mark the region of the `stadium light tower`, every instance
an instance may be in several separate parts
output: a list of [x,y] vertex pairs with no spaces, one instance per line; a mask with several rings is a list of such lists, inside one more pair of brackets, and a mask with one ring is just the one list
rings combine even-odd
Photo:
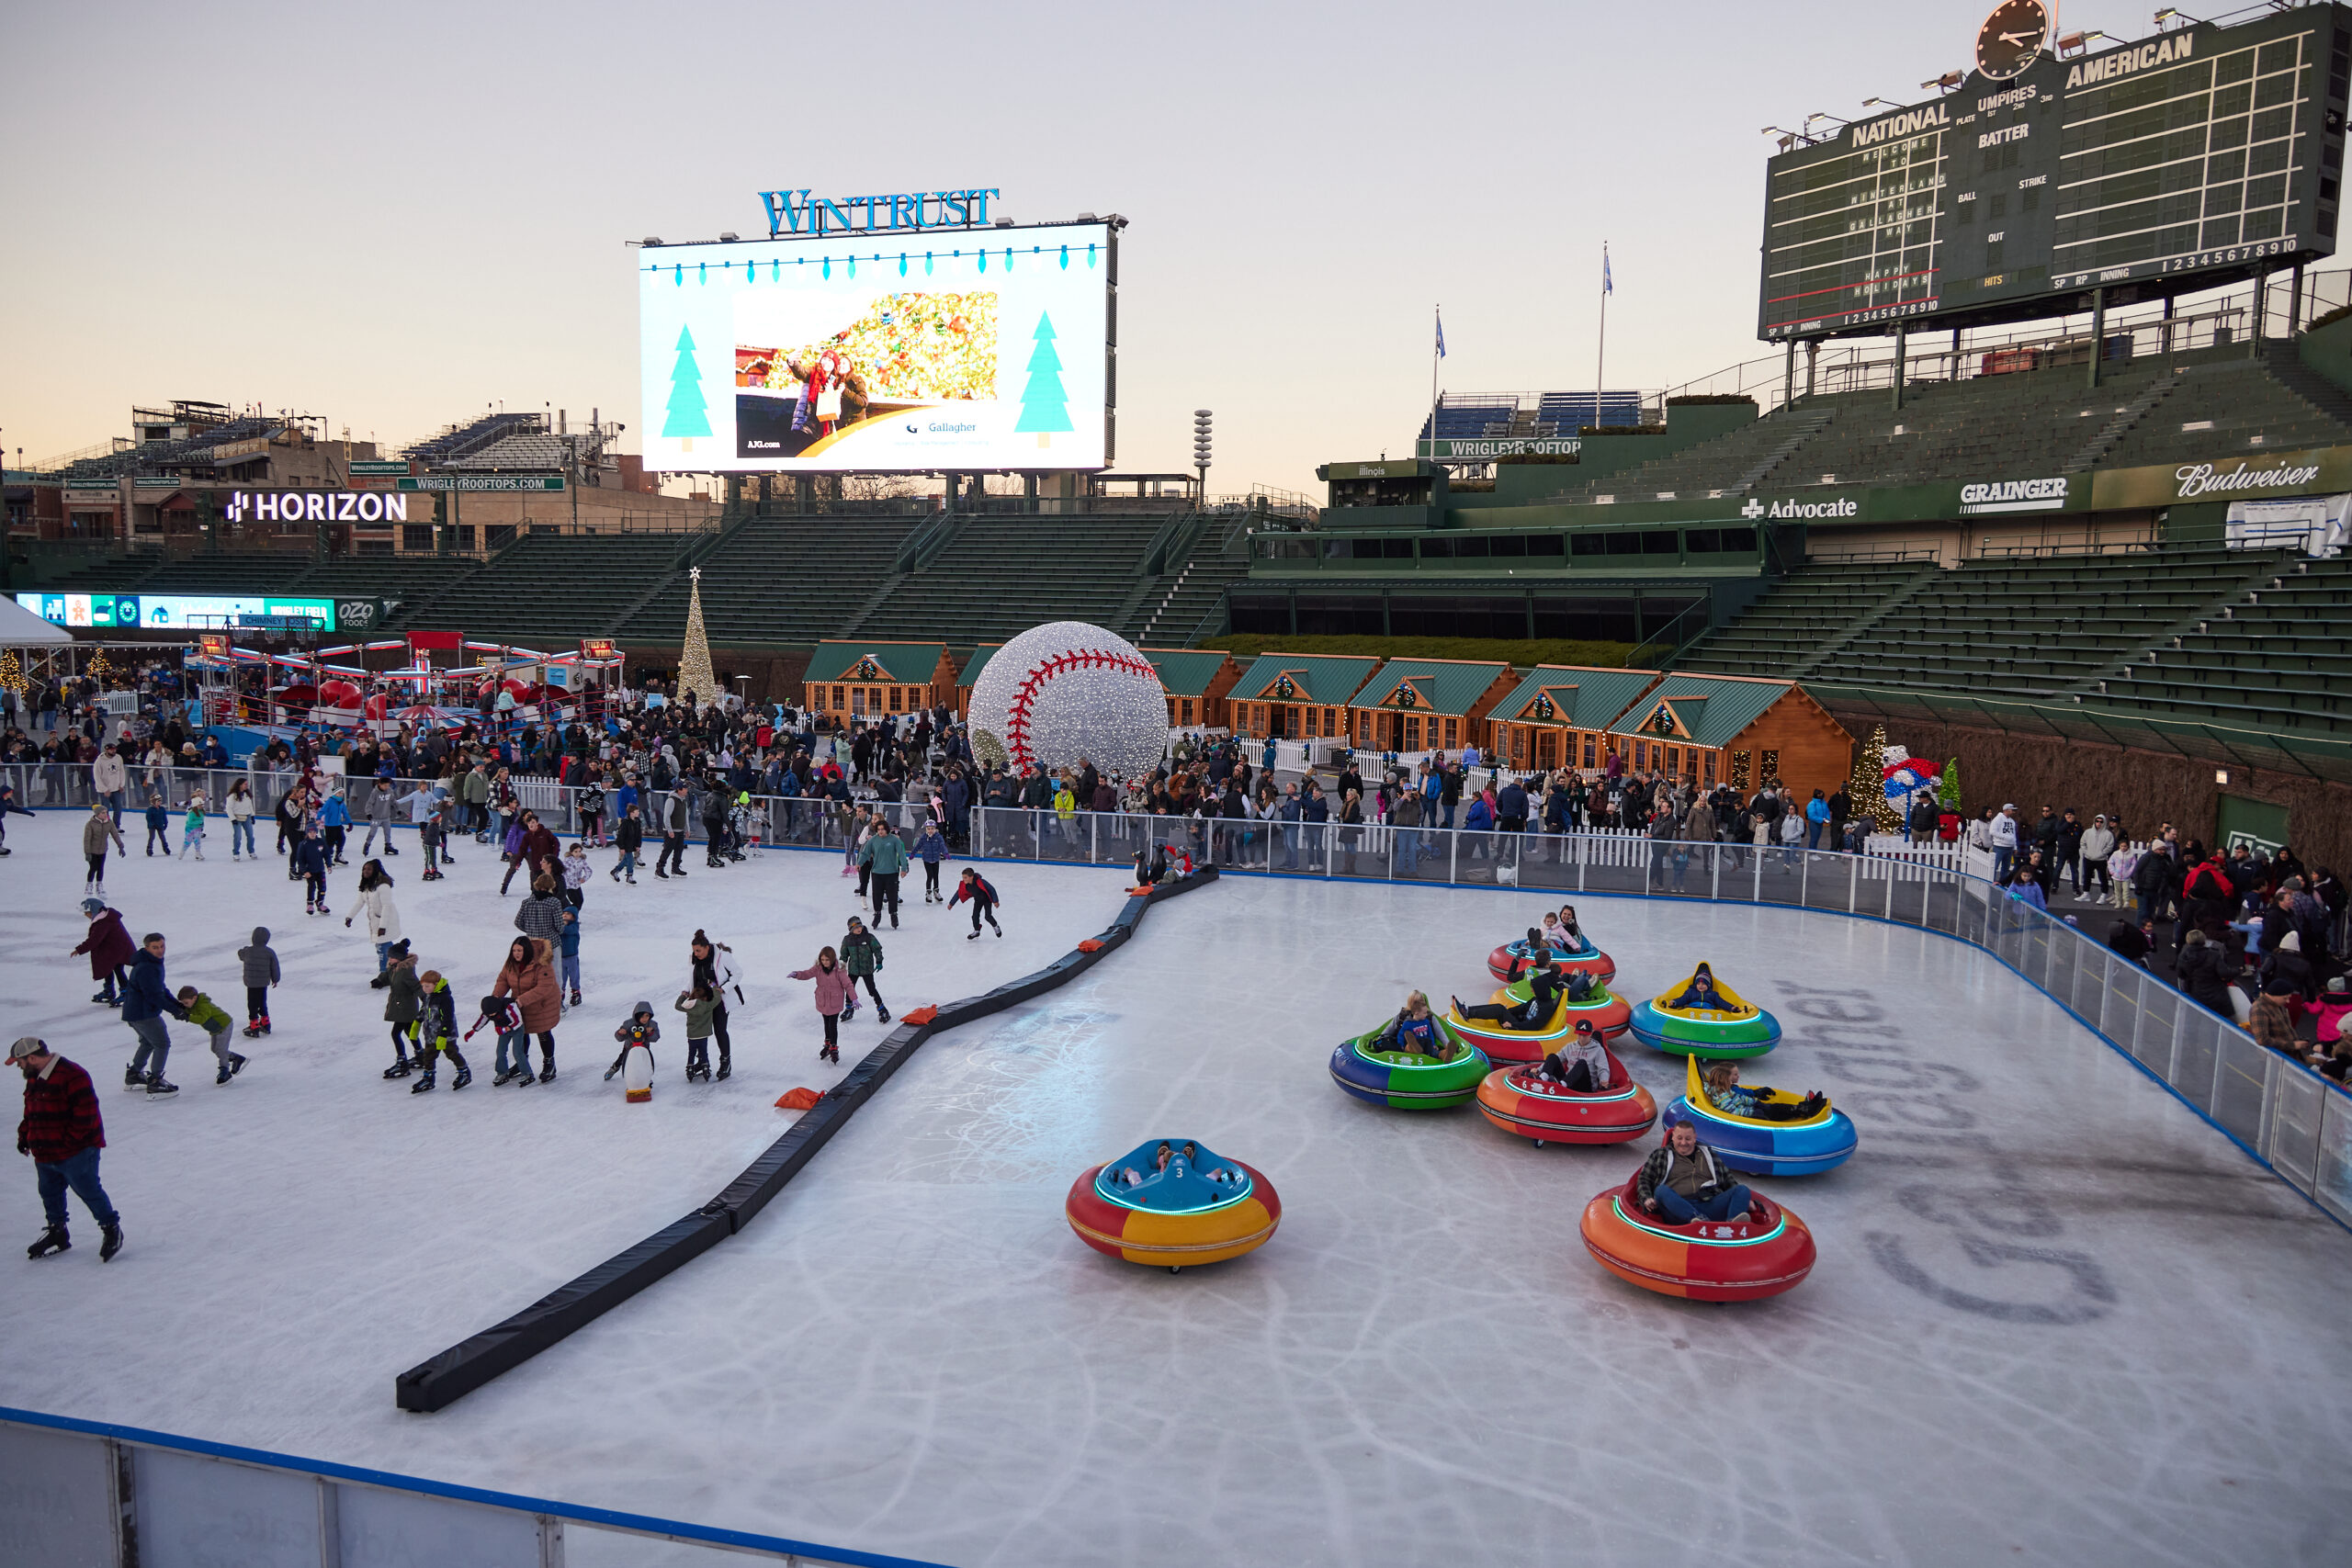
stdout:
[[2160,29],[2174,22],[2200,25],[2206,25],[2203,20],[2186,14],[2174,7],[2165,7],[2155,11],[2154,17],[2154,23]]
[[1194,431],[1193,456],[1198,473],[1199,493],[1197,499],[1198,504],[1204,506],[1206,502],[1206,474],[1211,465],[1213,413],[1209,409],[1199,409],[1194,412]]
[[1959,71],[1950,71],[1934,79],[1920,84],[1922,90],[1938,89],[1947,93],[1959,86],[1965,79],[1965,73]]

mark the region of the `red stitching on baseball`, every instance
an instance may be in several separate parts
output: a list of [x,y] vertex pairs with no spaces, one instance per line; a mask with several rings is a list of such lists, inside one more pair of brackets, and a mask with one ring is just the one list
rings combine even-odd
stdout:
[[1158,683],[1158,670],[1148,660],[1108,650],[1067,649],[1045,659],[1031,668],[1008,705],[1005,742],[1009,758],[1017,768],[1029,766],[1035,761],[1028,746],[1029,720],[1036,691],[1046,682],[1075,667],[1107,667],[1149,677]]

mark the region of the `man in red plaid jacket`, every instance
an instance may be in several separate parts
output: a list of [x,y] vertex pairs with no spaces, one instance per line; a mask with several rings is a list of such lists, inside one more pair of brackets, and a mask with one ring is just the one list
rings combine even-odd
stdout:
[[32,1259],[70,1249],[65,1196],[69,1189],[82,1199],[102,1229],[101,1262],[112,1259],[124,1242],[119,1219],[99,1182],[98,1165],[105,1140],[99,1103],[89,1076],[82,1067],[52,1053],[42,1040],[28,1036],[15,1040],[7,1055],[25,1076],[25,1113],[17,1132],[17,1151],[33,1158],[48,1229],[27,1251]]

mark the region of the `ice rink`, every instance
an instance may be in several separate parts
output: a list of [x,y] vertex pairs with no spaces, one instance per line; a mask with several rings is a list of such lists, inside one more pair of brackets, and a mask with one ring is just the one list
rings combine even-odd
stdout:
[[[596,877],[585,908],[587,1005],[560,1029],[556,1085],[493,1089],[481,1035],[473,1088],[418,1097],[378,1076],[390,1056],[368,946],[344,927],[355,873],[337,873],[333,920],[307,919],[277,863],[116,861],[109,895],[131,929],[171,937],[170,975],[242,1012],[234,952],[255,923],[273,927],[288,977],[246,1073],[219,1089],[198,1032],[174,1025],[176,1100],[154,1104],[119,1086],[130,1032],[89,998],[71,814],[15,820],[0,933],[6,1035],[35,1032],[93,1071],[108,1119],[105,1180],[127,1220],[128,1249],[103,1268],[78,1204],[73,1253],[37,1265],[0,1256],[13,1322],[0,1403],[520,1493],[959,1564],[1903,1563],[2340,1563],[2352,1559],[2351,1237],[1992,958],[1944,938],[1831,914],[1589,897],[1580,911],[1633,998],[1657,993],[1703,957],[1788,1029],[1750,1078],[1830,1093],[1860,1126],[1860,1154],[1826,1176],[1758,1181],[1814,1227],[1819,1265],[1792,1294],[1729,1307],[1662,1299],[1606,1275],[1579,1245],[1577,1213],[1654,1145],[1534,1149],[1476,1115],[1375,1110],[1331,1086],[1330,1047],[1391,1012],[1408,987],[1483,998],[1485,953],[1545,907],[1520,893],[1231,877],[1153,910],[1136,942],[1061,992],[930,1042],[749,1229],[554,1349],[435,1416],[395,1411],[393,1375],[702,1203],[787,1125],[777,1094],[830,1083],[886,1032],[865,1011],[844,1034],[844,1068],[820,1066],[807,985],[787,981],[854,908],[835,860],[799,852],[628,890]],[[1267,1173],[1283,1199],[1281,1232],[1250,1258],[1170,1276],[1088,1251],[1062,1221],[1063,1194],[1083,1168],[1158,1134],[1194,1137]],[[995,864],[1008,935],[967,942],[962,917],[910,904],[880,980],[894,1009],[974,994],[1063,953],[1118,909],[1117,873]],[[736,1079],[686,1089],[673,1028],[650,1107],[599,1080],[631,1001],[669,1013],[696,925],[733,946],[752,1003],[735,1013]],[[424,964],[449,970],[468,1021],[511,930],[490,851],[462,842],[448,883],[423,888],[408,840],[395,896]],[[1681,1090],[1681,1063],[1623,1042],[1620,1053],[1665,1104]],[[11,1247],[40,1228],[29,1166],[18,1167]]]

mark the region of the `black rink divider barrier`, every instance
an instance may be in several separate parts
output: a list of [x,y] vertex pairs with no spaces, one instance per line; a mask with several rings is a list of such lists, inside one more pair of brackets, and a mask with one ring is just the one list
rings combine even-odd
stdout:
[[974,998],[938,1006],[929,1023],[902,1024],[864,1057],[779,1139],[711,1201],[549,1293],[517,1314],[436,1354],[396,1377],[395,1403],[401,1411],[435,1412],[549,1348],[741,1230],[769,1202],[933,1033],[962,1026],[1059,987],[1131,940],[1149,907],[1216,880],[1216,867],[1205,866],[1142,896],[1130,895],[1109,928],[1044,968]]

